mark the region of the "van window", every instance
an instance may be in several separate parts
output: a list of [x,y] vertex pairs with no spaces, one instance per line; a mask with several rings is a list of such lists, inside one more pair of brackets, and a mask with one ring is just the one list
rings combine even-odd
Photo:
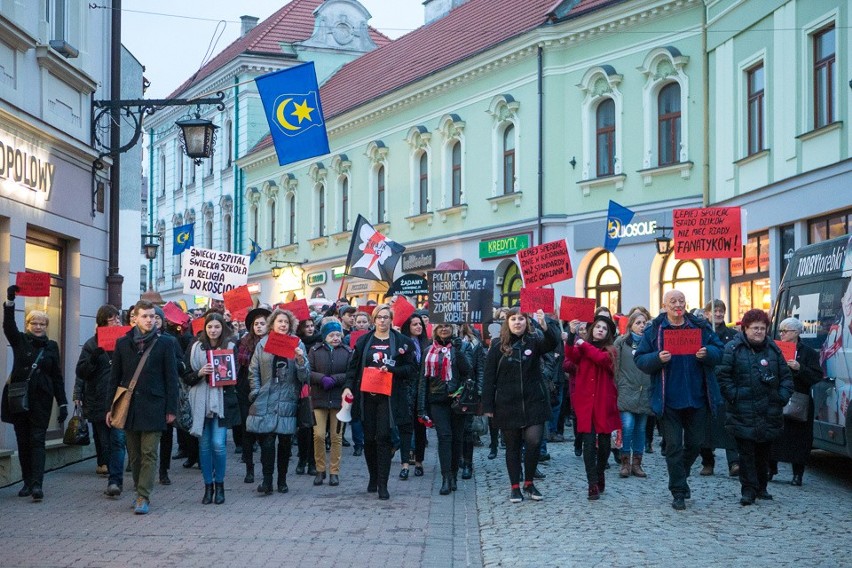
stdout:
[[776,321],[776,325],[788,317],[796,317],[803,323],[804,329],[800,337],[804,343],[815,350],[820,351],[832,326],[837,323],[838,315],[842,313],[841,306],[841,299],[848,286],[850,278],[835,278],[824,281],[800,284],[785,290],[780,301],[780,309]]

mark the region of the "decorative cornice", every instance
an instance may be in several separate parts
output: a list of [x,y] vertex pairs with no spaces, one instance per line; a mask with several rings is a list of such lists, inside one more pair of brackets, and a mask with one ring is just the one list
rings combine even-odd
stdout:
[[331,163],[331,167],[337,174],[342,175],[348,174],[351,168],[352,163],[346,154],[338,154],[332,159]]
[[0,40],[8,44],[18,51],[23,53],[33,48],[37,45],[37,39],[29,34],[29,33],[4,16],[0,14]]
[[36,48],[36,56],[39,67],[47,70],[52,74],[82,94],[91,94],[97,89],[97,83],[93,78],[83,71],[73,66],[63,57],[57,52],[47,45],[38,45]]
[[404,140],[412,150],[417,150],[428,149],[431,138],[431,133],[429,133],[426,127],[421,125],[418,125],[410,128]]
[[327,177],[327,171],[324,165],[320,162],[314,162],[310,167],[308,173],[311,179],[315,184],[324,183]]
[[387,158],[389,150],[382,140],[374,140],[368,144],[365,155],[370,161],[374,165],[384,162]]

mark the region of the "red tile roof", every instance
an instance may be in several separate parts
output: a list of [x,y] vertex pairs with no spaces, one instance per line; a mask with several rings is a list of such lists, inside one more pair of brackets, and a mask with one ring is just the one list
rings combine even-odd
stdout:
[[[219,69],[242,53],[265,54],[282,54],[281,43],[290,43],[303,41],[311,37],[315,23],[314,10],[322,4],[324,0],[292,0],[247,33],[233,42],[175,90],[168,98],[174,98]],[[389,44],[392,40],[370,26],[369,31],[371,39],[379,47]]]
[[[469,0],[444,16],[344,65],[320,89],[324,116],[326,120],[344,113],[487,50],[498,44],[545,24],[562,1],[555,4],[555,0]],[[570,10],[570,16],[575,17],[621,0],[579,0],[578,5]],[[257,151],[273,145],[268,134],[249,153]]]

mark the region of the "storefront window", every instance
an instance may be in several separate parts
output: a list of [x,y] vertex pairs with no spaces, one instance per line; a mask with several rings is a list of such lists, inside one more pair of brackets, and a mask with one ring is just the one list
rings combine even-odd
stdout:
[[593,259],[589,267],[586,282],[586,297],[595,299],[598,306],[605,306],[613,313],[621,313],[621,273],[616,257],[608,251],[600,251]]
[[703,308],[704,301],[703,278],[703,268],[699,261],[693,260],[678,260],[672,255],[668,255],[662,269],[661,286],[659,302],[663,306],[663,297],[668,290],[676,289],[681,291],[685,296],[688,309]]
[[507,268],[503,277],[503,283],[501,286],[501,305],[505,307],[511,307],[520,301],[520,291],[523,285],[521,274],[516,264],[513,261]]
[[808,232],[809,244],[815,244],[833,238],[845,235],[849,233],[852,222],[852,210],[847,210],[808,221]]
[[[739,321],[744,313],[751,309],[757,308],[769,311],[771,307],[771,290],[769,276],[770,252],[768,231],[748,236],[743,258],[731,259],[730,264],[731,269],[730,290],[731,305],[729,309],[729,317],[732,322]],[[792,226],[788,226],[790,239],[792,237]],[[782,240],[784,230],[782,227]]]
[[795,229],[793,225],[787,225],[780,228],[780,250],[781,256],[780,263],[782,276],[784,275],[795,250]]
[[743,315],[748,311],[755,308],[762,309],[768,312],[771,308],[771,288],[769,278],[758,278],[760,279],[751,280],[744,282],[731,284],[731,294],[730,319],[733,322],[740,321]]

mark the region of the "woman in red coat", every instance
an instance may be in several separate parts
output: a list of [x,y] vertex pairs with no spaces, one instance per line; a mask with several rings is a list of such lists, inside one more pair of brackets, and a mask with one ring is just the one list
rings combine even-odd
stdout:
[[605,489],[605,466],[611,446],[611,432],[622,427],[617,406],[617,392],[614,376],[615,353],[613,343],[616,327],[611,318],[598,314],[585,338],[578,337],[579,320],[570,321],[570,331],[565,346],[565,364],[573,363],[576,367],[575,388],[572,398],[577,424],[577,431],[583,440],[583,453],[588,483],[588,498],[595,501]]

